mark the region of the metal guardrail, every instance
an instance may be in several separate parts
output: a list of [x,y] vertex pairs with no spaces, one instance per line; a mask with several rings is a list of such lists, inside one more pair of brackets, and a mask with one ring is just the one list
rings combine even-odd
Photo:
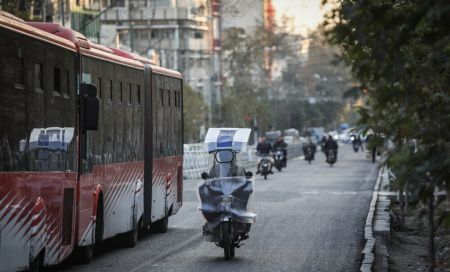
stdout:
[[[210,157],[204,149],[204,144],[184,144],[184,158],[183,173],[184,179],[196,179],[200,178],[201,173],[207,171],[208,166]],[[249,146],[246,151],[240,153],[240,159],[242,167],[246,168],[250,168],[256,166],[257,162],[256,150],[255,146]],[[299,142],[298,144],[290,144],[288,147],[288,158],[298,157],[302,155],[302,146]]]

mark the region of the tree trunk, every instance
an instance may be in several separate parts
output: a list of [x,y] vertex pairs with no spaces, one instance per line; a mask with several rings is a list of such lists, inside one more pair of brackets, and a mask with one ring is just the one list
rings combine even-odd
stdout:
[[404,230],[405,228],[405,200],[403,188],[404,187],[400,186],[398,194],[399,194],[399,199],[400,217],[400,224],[401,230]]
[[433,192],[432,194],[428,199],[428,217],[429,237],[429,246],[428,244],[429,249],[430,261],[431,264],[429,272],[434,272],[435,270],[435,266],[436,262],[435,257],[435,245],[434,240],[435,236],[434,215],[434,199]]
[[409,208],[409,196],[408,187],[408,183],[407,181],[404,188],[405,196],[405,207],[404,209],[405,215],[408,214]]

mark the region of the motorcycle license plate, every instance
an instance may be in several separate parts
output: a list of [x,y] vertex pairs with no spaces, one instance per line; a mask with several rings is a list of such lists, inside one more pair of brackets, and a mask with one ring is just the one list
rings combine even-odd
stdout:
[[221,197],[221,205],[228,206],[230,205],[232,201],[232,197]]

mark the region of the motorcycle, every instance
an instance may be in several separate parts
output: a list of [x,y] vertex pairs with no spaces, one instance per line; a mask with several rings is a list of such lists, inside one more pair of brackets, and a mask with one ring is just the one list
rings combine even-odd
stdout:
[[336,164],[336,155],[334,150],[330,149],[326,151],[326,162],[330,164],[330,167],[332,167],[335,162]]
[[358,140],[355,136],[352,136],[351,139],[352,145],[354,152],[358,152],[359,150],[360,144]]
[[312,160],[313,160],[313,156],[314,156],[313,150],[311,146],[307,146],[304,150],[305,161],[306,159],[310,165]]
[[274,165],[277,170],[281,172],[283,167],[286,167],[284,163],[284,154],[283,150],[279,149],[277,149],[274,156]]
[[253,193],[253,174],[240,167],[238,163],[238,154],[242,147],[238,145],[224,146],[217,143],[218,149],[213,148],[209,150],[212,164],[209,173],[205,172],[201,175],[203,179],[198,185],[198,197],[200,204],[199,208],[205,220],[203,227],[203,233],[207,241],[213,242],[219,247],[223,248],[225,260],[229,260],[235,256],[236,249],[242,246],[241,242],[249,238],[248,234],[255,220],[256,214],[249,211],[249,207]]
[[260,162],[260,172],[261,176],[263,176],[266,181],[267,179],[267,177],[270,173],[271,166],[271,162],[269,156],[267,155],[263,155]]

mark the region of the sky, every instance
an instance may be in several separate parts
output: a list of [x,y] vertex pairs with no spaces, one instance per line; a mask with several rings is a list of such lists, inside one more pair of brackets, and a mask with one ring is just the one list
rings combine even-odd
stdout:
[[307,28],[313,29],[320,23],[323,16],[323,12],[321,9],[321,0],[271,0],[276,10],[276,16],[278,19],[285,15],[293,18],[295,22],[296,31],[303,32]]

